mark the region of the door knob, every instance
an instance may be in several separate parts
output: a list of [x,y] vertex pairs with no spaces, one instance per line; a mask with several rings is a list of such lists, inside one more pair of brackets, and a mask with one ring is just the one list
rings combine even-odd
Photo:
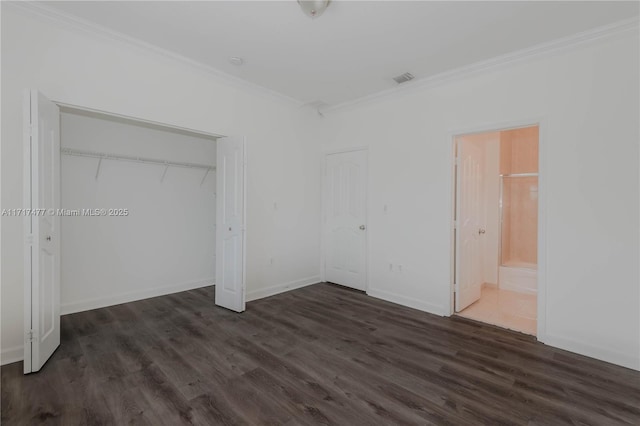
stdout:
[[51,241],[51,236],[47,236],[46,239],[47,241]]
[[486,230],[483,228],[479,228],[478,233],[479,235],[484,234],[485,234]]
[[365,225],[360,225],[359,229],[361,230],[365,230],[366,229]]

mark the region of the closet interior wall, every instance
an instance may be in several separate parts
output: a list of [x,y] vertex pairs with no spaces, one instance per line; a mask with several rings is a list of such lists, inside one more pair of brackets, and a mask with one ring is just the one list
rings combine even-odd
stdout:
[[[76,111],[61,113],[61,207],[71,212],[87,209],[107,209],[107,216],[62,216],[61,222],[61,306],[63,314],[171,293],[213,284],[215,275],[215,170],[202,167],[185,167],[175,163],[184,163],[215,166],[216,143],[214,139],[166,128]],[[167,161],[167,164],[128,160],[139,157]],[[113,157],[80,156],[78,152],[108,154]]]

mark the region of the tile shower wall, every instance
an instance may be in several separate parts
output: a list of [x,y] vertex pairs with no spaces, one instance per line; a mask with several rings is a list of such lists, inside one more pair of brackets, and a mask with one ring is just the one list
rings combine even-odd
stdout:
[[501,265],[530,268],[536,268],[537,262],[538,183],[538,176],[516,176],[523,173],[538,173],[538,126],[500,132],[500,172],[503,176],[502,181],[502,202]]

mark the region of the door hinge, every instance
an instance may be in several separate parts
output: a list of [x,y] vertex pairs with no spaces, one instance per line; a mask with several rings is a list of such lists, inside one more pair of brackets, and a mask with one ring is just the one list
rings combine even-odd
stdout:
[[27,234],[26,239],[27,246],[28,245],[33,245],[34,237],[34,235],[32,234]]
[[27,341],[31,343],[32,342],[34,341],[34,330],[31,330],[27,332]]
[[454,283],[454,290],[455,292],[459,292],[459,283]]

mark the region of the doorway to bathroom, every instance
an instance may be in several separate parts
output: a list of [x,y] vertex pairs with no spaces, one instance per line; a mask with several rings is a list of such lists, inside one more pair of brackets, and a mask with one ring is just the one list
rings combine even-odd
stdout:
[[538,176],[539,126],[524,127],[456,136],[454,140],[455,154],[454,260],[454,310],[457,315],[536,336],[537,326],[538,258]]

